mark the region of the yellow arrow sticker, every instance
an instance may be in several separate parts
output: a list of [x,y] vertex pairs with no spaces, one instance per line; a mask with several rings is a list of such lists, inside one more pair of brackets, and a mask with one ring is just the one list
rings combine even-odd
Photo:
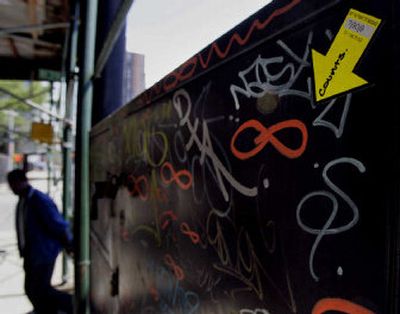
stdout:
[[358,11],[350,9],[326,56],[312,49],[312,59],[314,72],[315,94],[316,101],[320,101],[361,86],[367,84],[367,81],[353,73],[354,68],[364,52],[381,21],[380,19],[374,17]]

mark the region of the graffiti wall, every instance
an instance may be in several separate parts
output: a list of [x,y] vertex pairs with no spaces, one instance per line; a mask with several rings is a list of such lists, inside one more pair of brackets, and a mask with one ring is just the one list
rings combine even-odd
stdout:
[[392,3],[388,1],[334,1],[292,0],[275,1],[197,54],[180,67],[119,111],[93,128],[91,135],[91,240],[92,254],[91,295],[94,313],[236,313],[240,314],[329,313],[392,313],[396,305],[396,221],[398,210],[398,112],[394,85],[399,83],[396,73],[394,37],[397,31],[392,22]]

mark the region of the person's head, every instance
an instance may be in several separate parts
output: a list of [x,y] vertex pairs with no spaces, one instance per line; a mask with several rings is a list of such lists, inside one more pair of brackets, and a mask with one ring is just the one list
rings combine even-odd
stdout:
[[7,176],[8,182],[9,185],[14,194],[21,196],[26,191],[29,184],[25,171],[24,171],[20,169],[15,169],[10,172],[9,172]]

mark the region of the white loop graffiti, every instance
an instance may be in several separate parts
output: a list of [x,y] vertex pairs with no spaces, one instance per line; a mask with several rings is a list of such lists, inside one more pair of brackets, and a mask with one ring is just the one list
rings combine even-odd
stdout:
[[[315,281],[319,281],[319,278],[316,274],[314,268],[314,259],[316,251],[321,241],[324,236],[338,234],[346,231],[354,227],[357,223],[359,219],[359,212],[358,208],[352,199],[330,180],[328,175],[328,171],[338,164],[349,164],[355,166],[363,174],[366,170],[364,166],[360,161],[352,158],[343,157],[329,162],[324,168],[322,175],[325,184],[343,200],[350,208],[353,214],[352,219],[346,224],[342,226],[334,228],[330,228],[332,225],[338,213],[339,206],[337,199],[333,193],[326,191],[318,191],[307,194],[300,202],[297,207],[296,214],[297,222],[301,229],[308,233],[317,235],[311,250],[309,258],[309,268],[311,275]],[[302,210],[305,203],[310,200],[317,197],[324,197],[329,199],[332,203],[332,210],[325,224],[320,229],[307,226],[302,219]]]

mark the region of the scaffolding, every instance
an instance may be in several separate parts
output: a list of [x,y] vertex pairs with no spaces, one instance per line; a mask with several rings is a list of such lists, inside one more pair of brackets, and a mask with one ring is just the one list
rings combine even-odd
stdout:
[[[81,1],[73,0],[71,1],[54,1],[48,4],[34,1],[20,2],[13,7],[5,7],[0,15],[0,19],[11,22],[0,26],[0,41],[6,42],[9,50],[0,54],[0,64],[14,64],[13,70],[2,72],[0,79],[44,80],[50,82],[50,87],[47,91],[50,95],[50,108],[46,108],[32,100],[38,95],[22,97],[11,90],[0,88],[0,93],[46,116],[48,124],[57,126],[59,130],[57,137],[45,145],[47,156],[51,156],[54,147],[61,147],[63,188],[62,193],[62,208],[64,217],[69,220],[73,218],[76,242],[75,255],[75,313],[89,313],[90,266],[89,227],[89,135],[92,123],[93,84],[101,75],[117,39],[124,30],[125,20],[133,0],[120,1],[118,11],[95,61],[95,54],[98,6],[98,0]],[[12,167],[11,158],[14,154],[14,135],[18,134],[29,139],[30,134],[20,134],[14,127],[14,117],[18,114],[8,109],[8,125],[0,126],[8,135],[6,139],[10,158],[8,169]],[[20,19],[18,12],[23,6],[29,12],[28,25],[25,19]],[[58,180],[51,171],[52,167],[48,163],[48,190],[51,180]],[[66,257],[63,258],[63,281],[69,272]],[[57,103],[54,98],[54,82],[59,84],[59,98]],[[37,59],[31,56],[38,56],[39,52],[45,57]],[[54,17],[55,12],[61,12]]]

